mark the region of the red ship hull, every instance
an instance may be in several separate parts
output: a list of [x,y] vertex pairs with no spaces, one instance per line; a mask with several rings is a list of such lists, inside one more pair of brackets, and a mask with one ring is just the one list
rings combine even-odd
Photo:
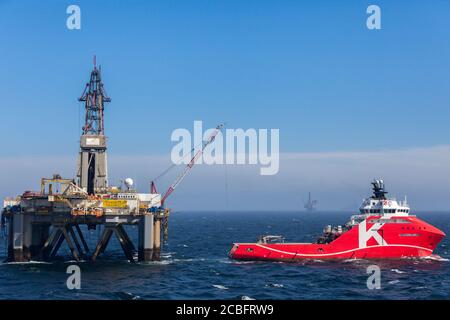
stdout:
[[274,244],[258,243],[235,243],[229,254],[230,258],[238,260],[258,260],[291,261],[306,259],[377,259],[413,257],[423,257],[430,256],[438,244],[445,235],[442,231],[414,216],[384,218],[380,216],[372,216],[345,232],[332,242],[324,244],[314,243],[278,243]]

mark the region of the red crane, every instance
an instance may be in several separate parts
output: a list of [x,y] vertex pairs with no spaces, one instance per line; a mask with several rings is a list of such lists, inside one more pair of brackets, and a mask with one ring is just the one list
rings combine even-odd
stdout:
[[[193,167],[201,156],[207,146],[214,142],[215,138],[225,125],[223,124],[219,124],[208,138],[203,144],[200,150],[198,150],[184,169],[177,177],[167,190],[162,197],[161,202],[161,207],[164,207],[165,200],[169,197],[176,188],[182,181]],[[151,194],[157,194],[156,186],[154,180],[151,183]],[[175,166],[176,165],[172,165],[169,169],[164,172],[163,175]],[[160,175],[158,178],[162,176]]]

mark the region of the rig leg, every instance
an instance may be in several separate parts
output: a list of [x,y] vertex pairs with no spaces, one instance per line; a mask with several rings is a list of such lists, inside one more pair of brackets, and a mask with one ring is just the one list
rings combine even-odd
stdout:
[[49,237],[48,237],[40,251],[40,257],[43,261],[48,259],[53,248],[59,239],[61,232],[58,228],[53,228],[53,229],[50,233]]
[[49,236],[49,232],[50,226],[49,224],[35,224],[33,225],[32,226],[32,232],[30,252],[32,261],[33,260],[41,260],[42,258],[42,250]]
[[113,232],[113,230],[109,227],[105,227],[103,231],[100,239],[96,247],[96,249],[92,257],[92,261],[94,261],[95,262],[97,258],[100,253],[104,252],[105,249]]
[[13,217],[11,216],[12,217],[8,217],[7,222],[8,220],[8,248],[7,261],[11,262],[14,261],[14,251],[13,247],[14,237]]
[[67,229],[64,227],[62,227],[61,230],[67,243],[72,254],[74,258],[78,263],[80,260],[79,256],[68,233],[67,234]]
[[56,238],[55,239],[55,245],[53,249],[53,250],[50,255],[50,259],[53,259],[56,255],[60,248],[64,240],[64,236],[63,233],[59,227],[58,229],[58,234]]
[[23,215],[19,213],[14,213],[13,216],[12,226],[13,232],[10,233],[11,240],[13,252],[12,257],[12,261],[17,262],[24,262],[25,260],[23,252],[23,219]]
[[118,229],[119,228],[114,228],[114,232],[115,232],[118,239],[125,254],[129,261],[133,263],[135,262],[134,260],[133,253],[129,245],[126,240]]
[[169,234],[169,225],[168,227],[169,221],[169,213],[168,211],[164,213],[164,217],[162,221],[163,225],[163,240],[165,244],[168,240]]
[[153,260],[158,261],[160,260],[161,246],[161,219],[155,219],[154,226],[154,245],[153,256]]
[[32,216],[31,216],[27,214],[22,214],[22,225],[23,253],[23,257],[24,261],[28,261],[32,260],[32,256],[31,251],[33,240],[33,231]]
[[107,247],[112,236],[113,232],[109,232],[106,236],[104,244],[101,249],[99,253],[99,254],[103,254]]
[[117,227],[117,231],[120,232],[121,236],[123,237],[126,242],[129,249],[129,250],[133,252],[133,255],[136,251],[135,246],[134,247],[133,243],[129,237],[123,226],[119,224]]
[[85,254],[82,249],[77,237],[74,231],[72,226],[70,225],[69,224],[66,228],[66,230],[68,230],[71,237],[72,237],[73,241],[74,242],[79,255],[81,257],[85,256]]
[[77,231],[79,237],[83,245],[85,252],[87,253],[89,252],[89,248],[86,242],[82,232],[81,229],[78,224],[75,224],[75,227]]
[[139,226],[139,234],[138,257],[138,261],[151,261],[153,257],[154,238],[153,233],[154,216],[151,214],[145,215],[141,218]]

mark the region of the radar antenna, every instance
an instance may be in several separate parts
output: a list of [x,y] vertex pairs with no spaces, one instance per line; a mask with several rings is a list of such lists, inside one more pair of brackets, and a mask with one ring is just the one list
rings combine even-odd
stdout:
[[385,191],[384,182],[383,180],[379,179],[374,179],[374,181],[370,184],[372,184],[373,194],[372,199],[378,199],[385,200],[386,198],[387,191]]

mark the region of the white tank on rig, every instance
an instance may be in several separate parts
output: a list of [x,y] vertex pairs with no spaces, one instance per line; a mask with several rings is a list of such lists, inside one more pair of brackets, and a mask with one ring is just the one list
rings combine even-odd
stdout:
[[130,190],[132,187],[134,183],[133,179],[131,178],[126,178],[124,181],[124,183],[127,188],[127,190]]

